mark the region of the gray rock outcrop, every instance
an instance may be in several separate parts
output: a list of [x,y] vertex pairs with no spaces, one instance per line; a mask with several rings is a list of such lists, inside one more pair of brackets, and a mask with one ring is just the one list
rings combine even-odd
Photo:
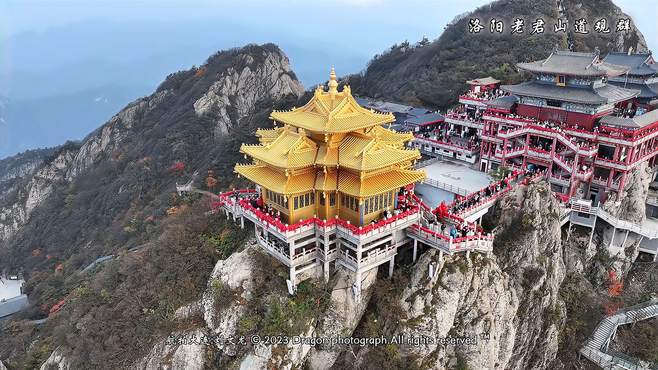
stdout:
[[239,69],[231,67],[226,70],[210,88],[208,92],[194,102],[194,109],[197,115],[202,116],[207,115],[212,117],[215,122],[215,134],[220,135],[226,134],[236,118],[244,117],[252,113],[258,101],[267,98],[275,100],[290,93],[300,97],[304,91],[303,86],[293,77],[288,58],[280,53],[270,53],[264,56],[264,60],[259,63],[254,63],[254,58],[250,55],[244,55]]

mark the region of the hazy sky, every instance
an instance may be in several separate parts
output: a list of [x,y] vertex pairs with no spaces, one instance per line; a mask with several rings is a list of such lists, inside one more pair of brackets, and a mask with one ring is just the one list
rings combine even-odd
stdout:
[[[116,21],[166,21],[213,20],[220,22],[230,21],[234,23],[263,28],[264,35],[269,31],[303,39],[336,41],[347,49],[372,54],[405,39],[415,41],[426,35],[430,38],[436,38],[445,26],[454,16],[489,2],[485,0],[318,0],[163,0],[1,0],[0,5],[0,37],[25,31],[42,30],[74,22],[97,19],[106,19]],[[658,48],[658,0],[616,0],[615,3],[632,16],[645,36],[652,50]]]

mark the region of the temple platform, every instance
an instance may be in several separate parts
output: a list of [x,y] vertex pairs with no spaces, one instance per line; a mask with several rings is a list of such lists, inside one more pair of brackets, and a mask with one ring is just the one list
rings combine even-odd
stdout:
[[427,179],[423,183],[416,186],[416,193],[429,207],[436,208],[443,201],[449,203],[453,201],[456,195],[464,196],[477,191],[487,186],[492,182],[492,178],[488,174],[479,171],[463,164],[448,160],[440,160],[423,167],[427,175]]

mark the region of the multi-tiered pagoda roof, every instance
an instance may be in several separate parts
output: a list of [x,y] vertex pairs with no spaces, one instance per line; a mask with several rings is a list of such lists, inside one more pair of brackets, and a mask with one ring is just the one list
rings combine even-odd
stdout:
[[[305,205],[316,209],[301,212],[287,204],[288,200],[305,193],[314,193],[311,199],[316,200],[347,195],[357,200],[351,200],[350,209],[361,216],[345,215],[350,220],[361,223],[376,216],[367,214],[392,208],[393,192],[424,178],[424,172],[412,169],[412,163],[421,157],[419,151],[407,149],[405,143],[414,138],[411,134],[395,132],[382,126],[395,121],[392,114],[380,113],[360,107],[352,95],[348,85],[339,92],[335,74],[332,69],[328,89],[318,87],[310,101],[302,107],[286,111],[273,111],[271,117],[275,123],[284,125],[270,129],[259,129],[256,133],[261,143],[254,145],[242,145],[241,152],[252,159],[252,163],[236,165],[236,172],[264,188],[283,196],[285,204],[277,204],[292,223],[310,214],[327,217],[341,214],[341,205],[337,202],[328,209],[322,209],[319,204]],[[361,204],[371,197],[380,196],[386,194],[386,201],[364,210],[353,204]]]

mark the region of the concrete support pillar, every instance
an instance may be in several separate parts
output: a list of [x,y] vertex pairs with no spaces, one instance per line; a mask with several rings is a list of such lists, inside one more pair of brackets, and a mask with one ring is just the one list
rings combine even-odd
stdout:
[[626,247],[625,246],[628,236],[630,232],[630,230],[627,230],[625,235],[624,238],[624,239],[621,246],[622,249]]
[[443,261],[443,254],[444,254],[442,250],[439,250],[439,263],[440,265]]
[[594,217],[594,221],[593,223],[591,232],[588,244],[588,248],[591,248],[591,244],[593,239],[593,236],[595,229],[597,218],[598,216],[595,215]]
[[330,266],[329,262],[325,260],[323,267],[324,282],[327,283],[329,282],[330,274],[330,270],[329,272]]
[[324,236],[324,259],[323,270],[324,280],[326,284],[329,280],[329,264],[330,264],[328,256],[329,251],[329,247],[328,238]]
[[392,278],[394,269],[394,266],[395,256],[392,256],[389,262],[389,278]]
[[413,241],[413,262],[415,262],[417,258],[417,246],[418,242],[415,238]]
[[355,298],[358,299],[360,298],[361,288],[362,275],[360,270],[357,270],[355,278],[355,282],[354,286],[355,292]]
[[466,253],[466,259],[469,259],[470,257],[470,250],[467,250]]
[[567,236],[566,240],[568,241],[570,238],[572,230],[572,223],[569,218],[568,224],[570,225],[568,225]]
[[242,216],[240,216],[240,223],[241,229],[244,229],[244,217]]
[[609,243],[608,249],[610,249],[612,247],[614,240],[616,232],[616,228],[613,225],[613,233]]
[[295,268],[296,267],[292,266],[290,268],[290,280],[292,288],[292,289],[293,294],[296,290],[296,273]]

